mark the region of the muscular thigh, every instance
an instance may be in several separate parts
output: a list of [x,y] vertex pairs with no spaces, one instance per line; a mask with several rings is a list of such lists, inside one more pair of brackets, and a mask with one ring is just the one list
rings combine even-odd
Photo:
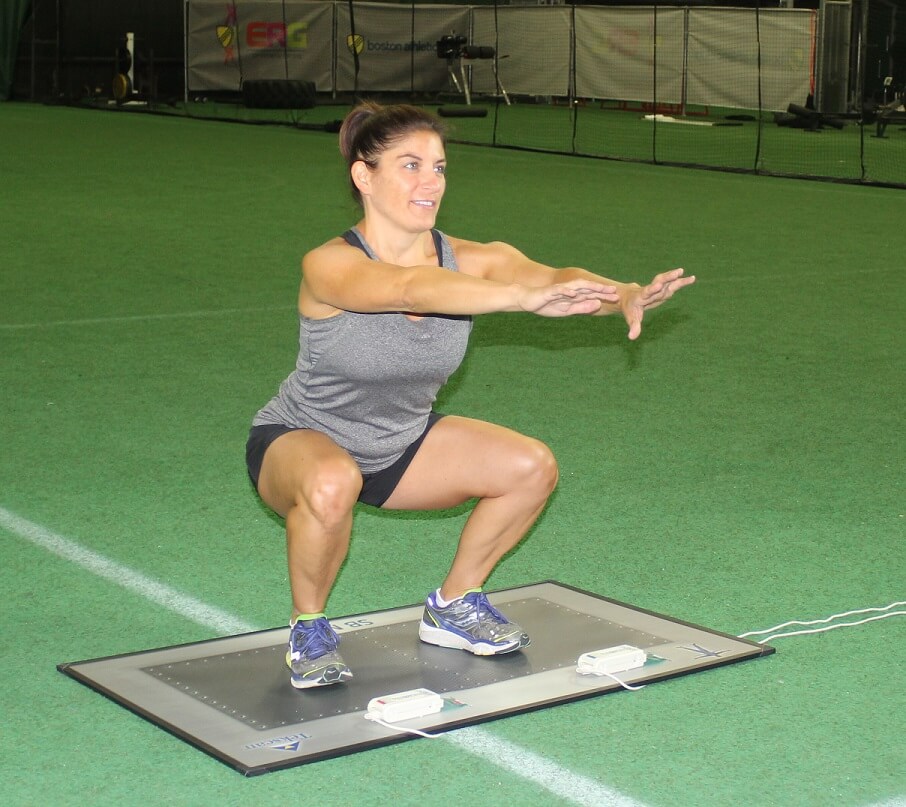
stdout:
[[445,416],[432,428],[393,493],[384,505],[385,509],[435,509],[455,506],[473,498],[495,497],[504,495],[520,485],[526,477],[540,467],[553,466],[555,473],[555,461],[548,447],[538,440],[498,425],[459,416]]
[[258,483],[258,492],[264,502],[281,516],[285,516],[288,511],[301,501],[311,502],[318,490],[326,487],[345,489],[347,497],[351,496],[350,508],[361,488],[362,480],[357,464],[347,452],[323,434],[310,430],[297,430],[281,435],[268,448],[264,456]]

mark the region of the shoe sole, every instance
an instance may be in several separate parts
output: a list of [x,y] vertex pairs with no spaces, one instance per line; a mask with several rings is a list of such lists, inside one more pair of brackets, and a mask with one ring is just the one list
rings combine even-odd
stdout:
[[352,678],[354,674],[347,666],[339,667],[334,664],[330,664],[323,669],[318,677],[308,678],[295,674],[292,670],[291,658],[289,653],[286,654],[286,663],[291,673],[290,681],[293,687],[300,689],[304,689],[341,683]]
[[350,679],[354,676],[350,670],[341,670],[335,667],[329,667],[322,671],[319,677],[310,679],[295,675],[291,675],[290,682],[295,689],[303,689],[340,684]]
[[499,655],[515,651],[523,646],[519,637],[510,642],[502,645],[496,645],[485,642],[473,642],[452,632],[421,622],[419,628],[419,637],[423,642],[437,646],[454,649],[461,649],[479,656]]

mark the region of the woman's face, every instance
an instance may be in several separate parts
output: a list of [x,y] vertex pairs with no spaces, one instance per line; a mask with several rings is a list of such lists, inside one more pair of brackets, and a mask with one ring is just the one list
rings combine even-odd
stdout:
[[417,131],[392,144],[379,156],[376,169],[371,169],[361,160],[352,165],[353,178],[362,195],[366,214],[372,217],[376,215],[388,220],[408,231],[423,231],[433,227],[445,188],[446,157],[440,137],[434,131]]

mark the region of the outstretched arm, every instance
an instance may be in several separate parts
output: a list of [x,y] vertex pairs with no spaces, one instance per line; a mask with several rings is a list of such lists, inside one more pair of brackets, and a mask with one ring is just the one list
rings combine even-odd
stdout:
[[695,282],[695,276],[684,276],[682,267],[656,275],[649,284],[642,286],[635,284],[629,284],[621,295],[620,309],[629,327],[628,338],[633,341],[640,335],[643,316],[646,310],[657,307],[670,298],[678,290]]
[[551,278],[550,282],[525,284],[514,280],[504,281],[462,272],[454,272],[435,266],[399,266],[372,260],[354,248],[335,240],[308,253],[303,260],[303,279],[300,291],[300,311],[309,316],[328,316],[339,309],[367,313],[404,311],[419,314],[446,314],[457,315],[512,311],[523,311],[545,316],[562,316],[597,313],[603,300],[615,299],[611,289],[593,277]]
[[462,271],[498,281],[540,285],[566,281],[587,280],[604,284],[610,292],[595,313],[602,315],[621,313],[629,326],[629,339],[634,340],[640,335],[644,311],[662,304],[680,289],[695,282],[695,276],[684,276],[684,270],[680,268],[658,274],[646,285],[618,282],[578,267],[554,268],[532,260],[510,245],[500,242],[484,244],[457,239],[452,240]]

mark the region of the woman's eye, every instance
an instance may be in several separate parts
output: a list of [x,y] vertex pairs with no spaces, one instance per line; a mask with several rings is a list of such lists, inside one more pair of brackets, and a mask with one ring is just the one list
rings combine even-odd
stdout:
[[442,166],[437,166],[435,167],[435,171],[437,174],[444,175],[446,174],[446,166],[440,165]]

